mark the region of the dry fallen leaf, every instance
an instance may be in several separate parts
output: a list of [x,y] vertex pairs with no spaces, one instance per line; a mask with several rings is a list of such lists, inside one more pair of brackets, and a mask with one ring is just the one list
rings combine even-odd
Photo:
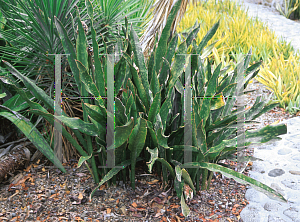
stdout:
[[28,172],[29,172],[32,166],[32,164],[31,164],[23,171]]
[[133,201],[132,205],[135,209],[137,206],[138,205],[134,202]]
[[177,222],[181,222],[180,218],[176,215],[175,216],[177,220]]
[[160,204],[162,203],[162,200],[158,197],[154,197],[152,201],[154,201]]
[[111,213],[111,209],[109,208],[107,208],[107,214],[110,214]]
[[160,181],[156,179],[147,183],[150,184],[154,184]]
[[120,209],[124,216],[125,215],[127,214],[126,209],[125,205],[124,207],[123,205]]
[[152,208],[155,208],[162,209],[164,205],[163,204],[159,204],[155,202],[152,202],[151,205]]
[[77,173],[75,174],[79,177],[83,177],[87,175],[84,173]]
[[80,192],[78,196],[78,199],[81,200],[83,199],[83,196],[81,192]]

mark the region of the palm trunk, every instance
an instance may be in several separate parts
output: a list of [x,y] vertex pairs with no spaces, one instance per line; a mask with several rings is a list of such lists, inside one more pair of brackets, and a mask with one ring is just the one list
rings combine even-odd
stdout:
[[16,170],[21,168],[29,162],[30,158],[30,151],[24,146],[27,144],[22,144],[15,147],[9,152],[9,148],[5,149],[4,148],[2,152],[0,155],[0,182],[1,182],[7,179],[7,175],[10,174],[14,173]]

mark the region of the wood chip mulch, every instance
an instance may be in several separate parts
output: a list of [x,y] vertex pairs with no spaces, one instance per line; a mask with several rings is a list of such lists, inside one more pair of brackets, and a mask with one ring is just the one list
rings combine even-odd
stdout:
[[[64,174],[44,160],[37,163],[32,163],[25,169],[20,169],[8,180],[0,184],[0,221],[150,221],[178,222],[189,221],[242,221],[239,215],[242,210],[248,203],[245,198],[246,186],[215,172],[209,191],[200,191],[190,200],[186,201],[191,211],[189,218],[184,218],[181,212],[180,201],[177,197],[176,193],[170,185],[167,190],[163,190],[161,179],[155,174],[149,174],[138,168],[136,175],[136,191],[132,190],[129,184],[118,182],[116,187],[103,184],[89,203],[88,195],[95,186],[93,179],[85,166],[78,168],[76,160],[63,163],[68,173]],[[250,126],[246,129],[258,129],[277,120],[281,121],[295,116],[290,115],[279,108],[274,108],[260,118],[261,124]],[[258,94],[268,95],[270,92],[261,84],[254,80],[246,89],[256,89],[255,93],[247,93],[247,105],[253,105]],[[232,169],[240,170],[244,166],[239,166],[234,162],[227,160]],[[247,176],[253,162],[249,162],[243,173]],[[254,149],[246,149],[245,155],[253,155]]]

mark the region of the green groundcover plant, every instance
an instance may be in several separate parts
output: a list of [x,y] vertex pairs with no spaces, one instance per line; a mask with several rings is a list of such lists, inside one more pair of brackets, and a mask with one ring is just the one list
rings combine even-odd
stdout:
[[[218,161],[225,159],[233,159],[235,152],[243,150],[252,143],[263,143],[273,140],[281,140],[277,136],[287,133],[287,127],[283,124],[266,126],[262,130],[248,131],[244,134],[236,132],[247,124],[255,123],[255,119],[278,104],[265,105],[260,96],[249,110],[232,109],[236,101],[235,94],[241,95],[251,79],[257,75],[260,61],[249,67],[251,49],[245,58],[239,62],[233,72],[228,72],[229,67],[221,68],[221,63],[212,71],[212,60],[206,58],[212,50],[207,44],[217,31],[220,22],[215,23],[198,45],[195,38],[201,27],[196,23],[183,42],[178,47],[178,34],[170,35],[170,29],[182,1],[177,1],[172,9],[160,38],[156,40],[150,58],[145,61],[137,33],[128,24],[127,18],[122,29],[124,36],[122,40],[122,56],[113,66],[115,77],[115,114],[109,111],[107,102],[102,98],[108,96],[104,88],[110,86],[108,76],[110,57],[99,57],[98,44],[94,27],[94,16],[92,2],[86,1],[92,40],[88,43],[78,10],[78,32],[75,47],[61,21],[55,16],[55,24],[65,52],[69,54],[68,61],[74,78],[82,96],[86,97],[91,96],[96,99],[82,99],[83,119],[68,117],[63,111],[61,116],[55,116],[46,110],[54,110],[54,101],[31,80],[22,74],[9,63],[4,61],[10,73],[22,81],[31,94],[26,94],[24,90],[18,87],[9,78],[1,76],[0,79],[3,83],[11,85],[31,108],[29,112],[41,116],[53,125],[56,118],[67,126],[82,133],[78,135],[78,142],[63,128],[62,133],[83,156],[79,159],[78,166],[86,163],[97,185],[90,195],[90,199],[101,185],[112,180],[130,180],[131,187],[135,190],[135,170],[137,162],[146,161],[150,172],[155,168],[158,175],[162,175],[165,186],[171,181],[181,202],[183,216],[190,214],[184,199],[192,198],[193,194],[200,189],[200,180],[202,190],[209,188],[213,172],[218,172],[241,183],[250,185],[273,199],[286,202],[282,195],[264,184],[231,169]],[[55,156],[51,148],[44,143],[43,136],[28,123],[13,107],[3,104],[0,108],[0,115],[11,120],[17,125],[22,123],[21,129],[29,138],[50,160],[64,172],[64,168]],[[185,76],[191,74],[192,103],[191,124],[186,123],[184,113],[184,95],[189,87],[184,82]],[[107,147],[106,135],[106,121],[115,121],[114,144]],[[113,150],[116,165],[112,169],[100,168],[106,164],[107,156]],[[184,145],[184,132],[189,126],[192,133],[190,137],[191,145]],[[187,148],[192,155],[191,162],[184,162],[184,153]],[[184,196],[183,191],[184,183],[194,191]],[[46,108],[39,104],[30,100],[31,95],[41,100]],[[238,161],[256,160],[252,157],[245,157]],[[125,89],[120,97],[116,97],[121,87]],[[192,46],[192,54],[187,55],[188,46]],[[93,47],[93,56],[87,50],[88,46]],[[244,123],[236,123],[244,115]],[[245,84],[238,83],[245,77]],[[95,140],[96,149],[92,144]],[[243,137],[243,142],[237,143]]]

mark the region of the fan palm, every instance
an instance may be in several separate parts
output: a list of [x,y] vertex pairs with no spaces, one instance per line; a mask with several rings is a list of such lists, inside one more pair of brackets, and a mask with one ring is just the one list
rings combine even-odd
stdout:
[[[6,42],[5,46],[0,46],[1,61],[6,60],[15,66],[19,72],[31,79],[49,95],[53,98],[54,94],[53,90],[54,86],[54,56],[47,56],[47,54],[63,54],[64,50],[58,33],[54,24],[54,17],[57,17],[63,24],[71,41],[75,44],[76,36],[77,19],[76,14],[76,5],[79,5],[79,13],[82,20],[85,21],[88,15],[87,10],[82,4],[83,0],[33,0],[29,1],[19,0],[3,0],[0,4],[0,11],[6,19],[6,28],[0,30],[0,37]],[[114,45],[118,36],[118,29],[125,16],[128,16],[128,20],[135,26],[141,26],[143,23],[143,17],[147,14],[151,4],[149,1],[144,1],[142,6],[138,1],[130,0],[125,1],[121,0],[91,0],[96,6],[94,16],[96,22],[95,29],[99,46],[99,53],[105,53],[105,47],[109,48]],[[75,80],[67,68],[62,74],[62,88],[64,96],[80,97]],[[17,82],[17,86],[22,83],[9,73],[6,69],[2,69],[0,75],[5,75]],[[64,101],[63,105],[63,109],[68,108],[68,101]],[[87,39],[91,46],[91,36],[88,32]],[[62,56],[63,64],[66,64],[66,56]],[[87,21],[87,27],[91,27]]]

